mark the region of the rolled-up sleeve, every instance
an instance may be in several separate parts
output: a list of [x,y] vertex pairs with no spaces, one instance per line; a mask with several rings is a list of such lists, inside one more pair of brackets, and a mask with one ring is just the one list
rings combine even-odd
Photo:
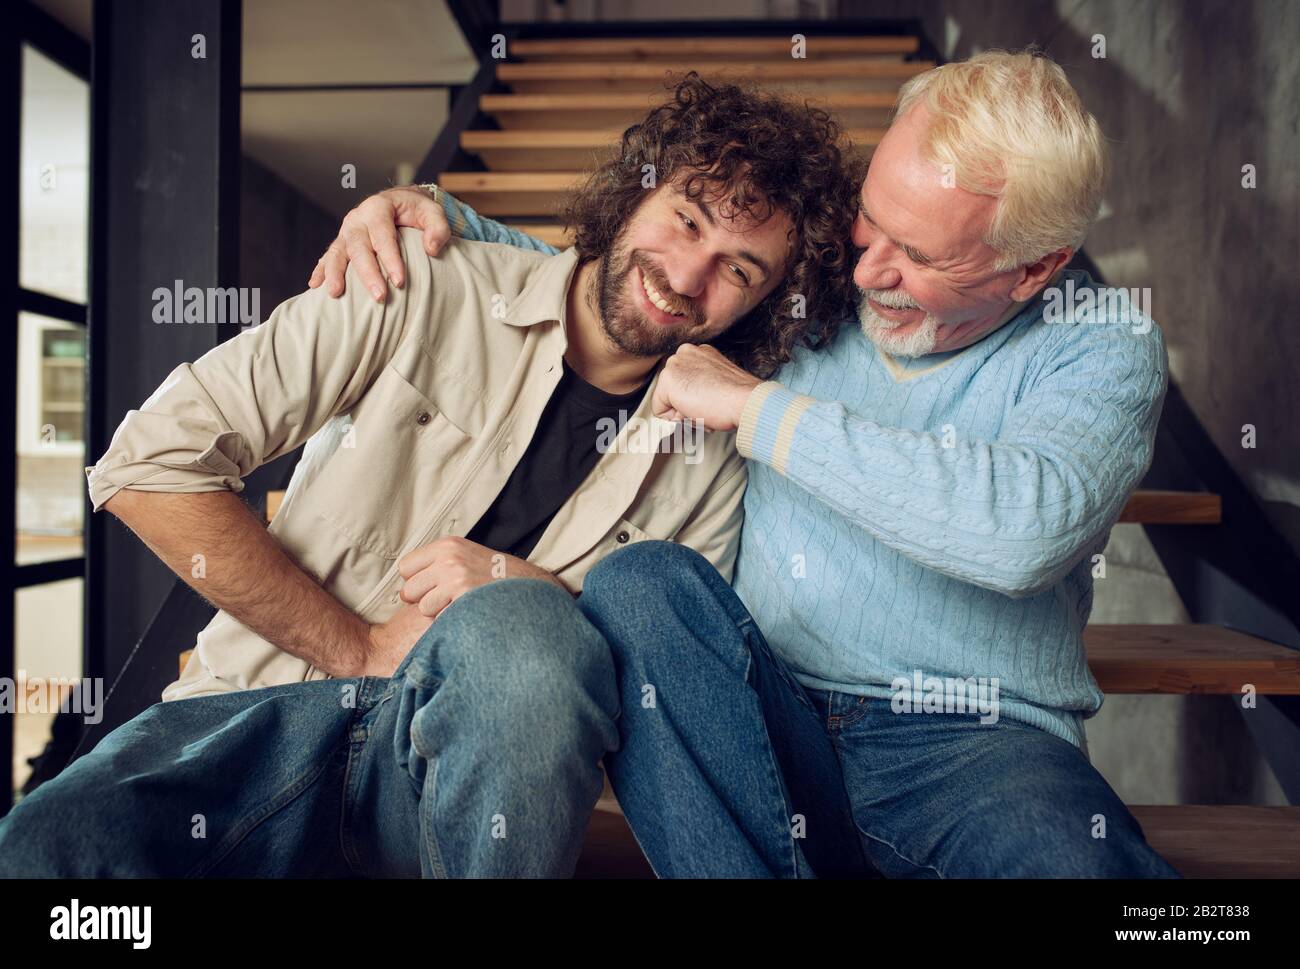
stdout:
[[[392,357],[403,335],[413,302],[424,299],[417,286],[389,287],[386,303],[376,303],[349,268],[345,296],[332,300],[322,289],[308,290],[278,306],[265,322],[212,349],[195,362],[179,364],[139,408],[128,412],[98,463],[85,469],[93,510],[98,511],[120,489],[181,493],[242,490],[244,475],[301,445],[331,417],[349,410]],[[413,260],[427,261],[417,231],[402,230],[402,247],[412,282],[427,280],[428,269],[412,266]]]

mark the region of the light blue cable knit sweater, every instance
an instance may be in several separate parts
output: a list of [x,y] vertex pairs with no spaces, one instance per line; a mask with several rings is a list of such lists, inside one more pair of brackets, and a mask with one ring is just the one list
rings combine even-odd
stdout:
[[[1167,380],[1167,359],[1160,330],[1118,290],[1102,301],[1088,274],[1070,271],[1057,281],[1064,298],[1035,297],[1002,327],[967,349],[907,361],[886,357],[850,322],[828,348],[804,350],[753,393],[742,417],[737,446],[750,461],[744,525],[733,585],[774,650],[807,686],[892,699],[899,678],[997,678],[999,716],[1023,721],[1084,747],[1083,719],[1098,711],[1103,698],[1085,662],[1081,636],[1092,604],[1094,562],[1129,495],[1148,467]],[[444,197],[455,231],[466,236],[551,250]]]

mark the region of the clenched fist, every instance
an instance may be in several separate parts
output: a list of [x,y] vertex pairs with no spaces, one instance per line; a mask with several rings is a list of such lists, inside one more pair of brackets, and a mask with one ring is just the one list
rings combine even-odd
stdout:
[[520,558],[502,553],[460,537],[446,537],[411,551],[399,561],[398,568],[405,582],[399,595],[404,602],[416,605],[424,616],[435,618],[453,601],[472,589],[501,578],[535,578],[550,581],[563,587],[562,582],[551,573]]
[[737,427],[743,410],[752,390],[763,381],[732,363],[713,347],[684,343],[667,359],[655,389],[652,405],[655,415],[669,421],[698,420],[710,431],[734,431]]

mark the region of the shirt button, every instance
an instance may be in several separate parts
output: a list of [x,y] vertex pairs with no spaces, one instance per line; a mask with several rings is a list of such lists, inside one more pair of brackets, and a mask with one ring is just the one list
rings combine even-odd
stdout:
[[621,544],[625,544],[629,541],[630,537],[629,533],[626,530],[618,532],[616,536],[616,541]]
[[418,414],[417,419],[417,424],[424,425],[428,424],[431,418],[429,413],[423,411]]
[[395,593],[390,597],[390,602],[395,603],[399,601],[400,597],[400,593]]
[[507,453],[510,449],[512,445],[512,441],[506,441],[501,448],[501,453],[503,454]]

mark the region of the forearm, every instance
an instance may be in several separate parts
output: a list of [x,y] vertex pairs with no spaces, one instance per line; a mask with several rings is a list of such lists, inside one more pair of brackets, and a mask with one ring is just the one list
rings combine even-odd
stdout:
[[1146,449],[1135,442],[1093,462],[1084,451],[1092,442],[1075,440],[1073,451],[1013,442],[944,441],[939,435],[889,427],[851,415],[838,403],[811,400],[770,383],[756,392],[745,412],[738,441],[742,453],[768,464],[885,545],[934,571],[1012,596],[1035,594],[1058,580],[1074,565],[1082,551],[1111,524],[1144,469]]
[[359,676],[367,650],[369,626],[307,575],[287,554],[236,495],[228,491],[192,493],[152,493],[123,488],[103,505],[125,523],[160,559],[199,594],[275,646],[335,676]]

